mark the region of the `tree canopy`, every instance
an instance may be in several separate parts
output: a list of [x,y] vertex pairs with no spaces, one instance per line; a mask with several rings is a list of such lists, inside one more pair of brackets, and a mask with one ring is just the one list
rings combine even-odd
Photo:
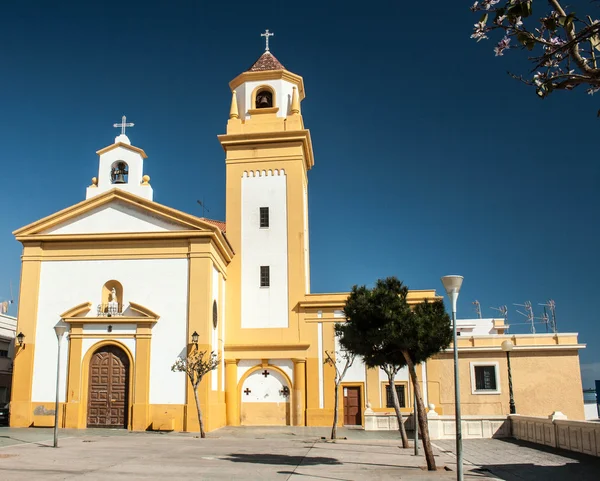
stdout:
[[577,15],[571,4],[567,5],[563,0],[536,1],[534,10],[534,0],[477,0],[471,7],[472,12],[482,12],[481,18],[475,25],[471,37],[479,42],[491,35],[502,35],[494,48],[495,56],[502,56],[506,50],[518,48],[531,52],[529,59],[534,66],[528,75],[510,75],[526,84],[534,87],[538,96],[544,98],[556,90],[571,90],[581,85],[587,86],[587,94],[593,94],[600,91],[600,70],[597,63],[596,50],[600,50],[600,21],[588,15]]

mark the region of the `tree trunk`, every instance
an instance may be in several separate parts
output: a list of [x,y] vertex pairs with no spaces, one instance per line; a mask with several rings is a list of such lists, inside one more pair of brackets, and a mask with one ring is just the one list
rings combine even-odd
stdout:
[[393,402],[399,426],[399,429],[401,436],[403,448],[409,448],[409,441],[406,432],[403,420],[403,417],[400,409],[399,402],[394,382],[395,374],[391,369],[384,369],[388,376],[388,380],[392,394]]
[[417,406],[419,426],[421,433],[421,437],[426,459],[427,465],[429,471],[434,471],[437,469],[432,449],[429,435],[427,418],[423,401],[421,389],[417,377],[415,367],[407,351],[403,351],[402,353],[407,363],[411,379],[413,383]]
[[338,411],[338,398],[339,384],[337,383],[335,384],[334,405],[334,413],[333,424],[331,434],[331,438],[332,440],[337,439],[337,433]]
[[198,387],[198,385],[197,385],[193,387],[195,400],[197,409],[198,421],[199,419],[200,434],[201,438],[205,438],[206,437],[203,424],[203,419],[197,391]]

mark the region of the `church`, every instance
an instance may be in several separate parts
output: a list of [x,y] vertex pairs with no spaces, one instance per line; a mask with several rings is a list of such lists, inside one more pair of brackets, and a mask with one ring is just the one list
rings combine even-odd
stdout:
[[[119,427],[132,430],[198,430],[194,393],[184,373],[170,371],[174,361],[193,348],[218,354],[219,367],[205,376],[198,390],[207,432],[226,425],[269,425],[330,426],[333,418],[334,369],[325,363],[327,353],[336,352],[334,324],[344,320],[343,309],[348,293],[315,294],[310,291],[308,180],[315,161],[310,133],[304,124],[301,106],[305,98],[304,78],[286,69],[267,48],[255,63],[229,83],[232,94],[226,132],[218,137],[224,151],[226,178],[226,219],[222,221],[196,217],[155,202],[151,179],[144,172],[145,151],[130,141],[125,117],[114,143],[98,150],[98,172],[87,189],[85,200],[13,232],[23,247],[21,280],[11,402],[11,427],[53,426],[56,389],[59,393],[59,425],[64,428]],[[513,361],[516,395],[523,396],[520,407],[533,415],[557,408],[577,419],[581,395],[577,334],[550,336],[512,336],[517,347]],[[494,320],[495,333],[461,338],[461,364],[466,414],[507,415],[508,409],[504,353],[499,349],[507,328]],[[340,392],[340,424],[361,426],[370,412],[384,419],[393,413],[387,375],[356,361],[345,377]],[[429,409],[443,415],[453,413],[452,353],[445,352],[417,369]],[[396,387],[404,413],[410,412],[414,403],[406,370],[400,371]],[[525,376],[536,368],[545,371],[539,383],[541,404],[525,394]],[[409,292],[410,303],[439,298],[434,289]],[[68,326],[59,351],[54,326],[60,322]],[[564,389],[560,394],[551,380],[560,375]],[[487,384],[481,385],[478,373],[484,373]]]

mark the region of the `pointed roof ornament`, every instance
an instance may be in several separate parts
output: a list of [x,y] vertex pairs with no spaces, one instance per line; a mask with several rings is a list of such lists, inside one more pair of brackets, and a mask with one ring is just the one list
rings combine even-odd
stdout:
[[300,105],[298,93],[296,86],[293,86],[292,100],[291,103],[291,114],[299,114],[300,112]]
[[229,119],[238,119],[239,115],[237,103],[236,91],[234,89],[232,92],[232,98]]

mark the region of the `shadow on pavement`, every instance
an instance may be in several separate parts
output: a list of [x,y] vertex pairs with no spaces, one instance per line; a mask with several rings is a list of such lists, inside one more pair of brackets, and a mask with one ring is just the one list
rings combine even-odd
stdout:
[[543,465],[529,463],[511,464],[487,464],[481,465],[482,470],[474,470],[483,473],[487,470],[507,481],[531,481],[535,480],[554,481],[574,480],[579,481],[598,481],[600,477],[600,458],[589,455],[549,447],[520,440],[506,438],[498,440],[505,443],[520,447],[547,453],[564,458],[563,464]]
[[234,462],[281,465],[290,465],[297,466],[301,464],[304,466],[311,465],[338,465],[343,464],[335,458],[327,457],[306,457],[302,455],[295,456],[275,454],[265,454],[257,453],[253,454],[245,453],[234,453],[221,459]]

